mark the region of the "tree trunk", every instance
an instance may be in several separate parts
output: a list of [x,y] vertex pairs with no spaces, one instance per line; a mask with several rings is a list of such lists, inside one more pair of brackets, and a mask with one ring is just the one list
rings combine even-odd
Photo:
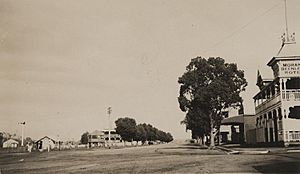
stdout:
[[213,148],[215,146],[214,137],[215,136],[214,133],[214,128],[212,114],[210,114],[210,148]]
[[197,138],[199,138],[199,144],[202,145],[203,145],[203,137],[202,136]]
[[218,145],[221,145],[222,136],[220,131],[220,127],[217,132],[218,132]]

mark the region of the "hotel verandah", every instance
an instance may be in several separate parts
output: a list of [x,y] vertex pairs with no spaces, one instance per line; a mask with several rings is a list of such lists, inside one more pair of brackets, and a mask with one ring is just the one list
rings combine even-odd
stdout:
[[[294,34],[290,36],[283,36],[283,40],[282,45],[277,55],[271,58],[271,59],[267,65],[272,68],[274,77],[271,79],[263,79],[258,70],[257,79],[257,85],[260,91],[253,97],[255,105],[255,115],[243,114],[236,116],[225,118],[222,122],[222,126],[231,125],[232,128],[237,128],[238,141],[231,141],[231,143],[261,144],[270,145],[281,145],[300,144],[300,48],[296,45]],[[228,128],[221,130],[222,143],[226,143],[227,139],[230,139],[230,134],[232,137],[232,133]]]
[[273,79],[263,79],[258,71],[257,84],[260,90],[254,97],[255,106],[256,128],[256,143],[282,143],[286,145],[300,143],[300,50],[295,41],[294,33],[292,36],[283,36],[283,43],[277,55],[271,59],[267,65],[272,68],[274,77]]

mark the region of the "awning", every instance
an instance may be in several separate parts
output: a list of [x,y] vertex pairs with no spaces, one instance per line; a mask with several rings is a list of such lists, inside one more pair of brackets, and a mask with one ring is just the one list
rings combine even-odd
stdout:
[[221,121],[221,125],[239,125],[244,123],[244,115],[238,115],[240,116],[235,116],[226,118]]

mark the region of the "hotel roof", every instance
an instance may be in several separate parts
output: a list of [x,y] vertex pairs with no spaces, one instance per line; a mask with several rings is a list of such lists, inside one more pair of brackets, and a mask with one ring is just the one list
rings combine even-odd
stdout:
[[276,61],[281,60],[299,60],[300,54],[300,49],[299,44],[298,46],[294,40],[289,42],[284,42],[277,55],[272,58],[268,63],[267,65],[269,66],[273,66]]

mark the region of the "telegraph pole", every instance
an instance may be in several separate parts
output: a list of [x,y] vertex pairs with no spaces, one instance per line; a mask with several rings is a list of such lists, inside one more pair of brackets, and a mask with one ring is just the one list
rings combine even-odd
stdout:
[[285,17],[286,31],[286,38],[287,42],[289,42],[289,38],[288,27],[287,12],[287,0],[284,0],[285,4]]
[[108,129],[109,136],[108,145],[110,148],[111,144],[111,131],[110,133],[111,129],[111,120],[110,115],[111,117],[112,108],[110,107],[108,107],[107,111],[109,119],[108,117],[108,122],[109,126],[108,124],[109,130]]
[[17,124],[20,124],[22,129],[22,134],[21,145],[23,148],[24,144],[24,132],[25,122],[21,122]]

